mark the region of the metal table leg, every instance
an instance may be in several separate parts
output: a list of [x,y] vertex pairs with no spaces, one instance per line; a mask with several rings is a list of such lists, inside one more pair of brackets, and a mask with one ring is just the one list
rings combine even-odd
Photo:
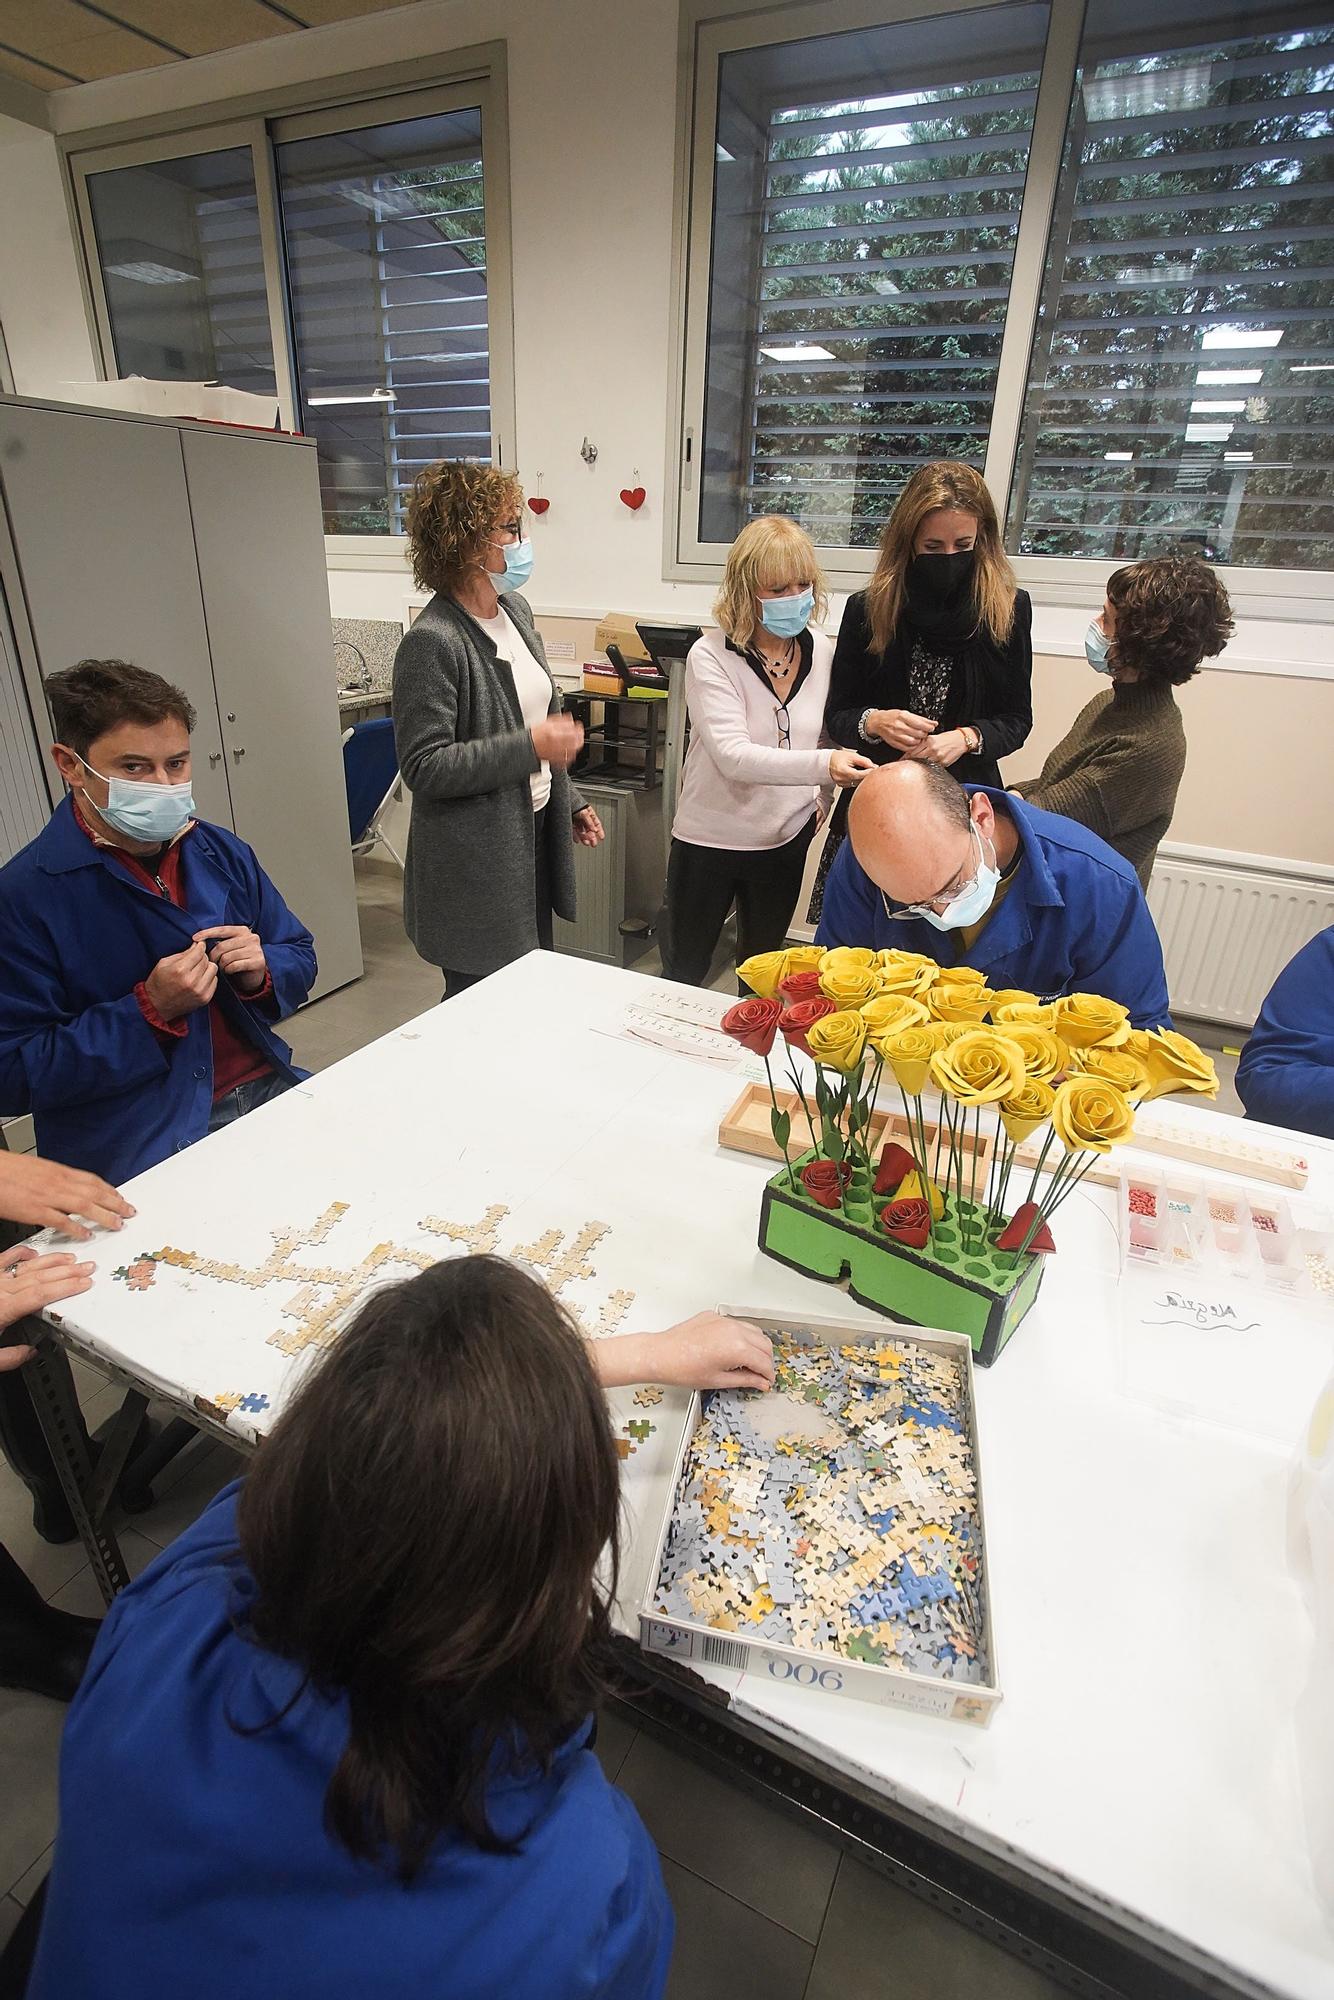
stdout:
[[95,1481],[77,1405],[66,1374],[49,1366],[55,1347],[44,1321],[32,1319],[22,1323],[21,1335],[37,1349],[23,1373],[68,1505],[107,1605],[131,1580],[114,1533],[103,1521],[107,1501],[136,1434],[148,1399],[135,1395],[126,1400],[139,1406],[131,1413],[123,1412],[106,1445],[113,1462]]

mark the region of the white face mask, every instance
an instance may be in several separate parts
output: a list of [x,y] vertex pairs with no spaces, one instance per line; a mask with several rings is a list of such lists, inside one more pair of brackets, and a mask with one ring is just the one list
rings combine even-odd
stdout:
[[[101,780],[109,786],[107,804],[93,807],[106,823],[129,838],[137,841],[163,843],[172,839],[183,829],[195,810],[191,782],[164,784],[113,777]],[[85,760],[81,760],[92,775],[102,778]]]
[[1091,621],[1088,627],[1085,638],[1085,653],[1088,662],[1095,672],[1110,676],[1112,669],[1108,656],[1110,642],[1101,627],[1096,621]]

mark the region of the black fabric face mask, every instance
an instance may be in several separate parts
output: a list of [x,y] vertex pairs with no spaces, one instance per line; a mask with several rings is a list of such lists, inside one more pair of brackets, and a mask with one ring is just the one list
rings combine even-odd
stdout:
[[973,591],[976,551],[969,550],[945,554],[920,554],[913,557],[907,566],[905,611],[909,625],[924,640],[947,652],[965,647],[977,633],[978,623]]
[[921,600],[925,605],[942,604],[952,601],[972,579],[975,565],[975,549],[950,553],[919,554],[913,557],[909,566],[908,581],[910,597]]

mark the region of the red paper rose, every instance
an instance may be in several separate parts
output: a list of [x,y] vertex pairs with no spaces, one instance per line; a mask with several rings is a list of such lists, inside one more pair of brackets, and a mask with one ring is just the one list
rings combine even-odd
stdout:
[[723,1016],[720,1024],[721,1030],[753,1053],[767,1057],[773,1044],[783,1010],[780,1002],[772,997],[763,999],[752,997],[739,1002]]
[[927,1244],[930,1231],[930,1210],[927,1200],[918,1198],[891,1201],[881,1212],[880,1221],[887,1234],[908,1247],[921,1249]]
[[819,999],[823,997],[818,973],[812,970],[791,974],[780,982],[777,990],[790,1006],[798,1002]]
[[800,1177],[808,1193],[816,1201],[830,1210],[841,1206],[842,1192],[851,1180],[852,1169],[848,1163],[819,1160],[801,1167]]
[[895,1192],[907,1175],[916,1170],[915,1160],[908,1150],[896,1142],[887,1142],[882,1150],[872,1191],[877,1195]]
[[[1023,1247],[1039,1211],[1036,1202],[1026,1202],[1018,1209],[997,1240],[997,1249],[1015,1251]],[[1055,1245],[1045,1220],[1038,1228],[1027,1248],[1036,1252],[1054,1252]]]
[[782,1013],[778,1026],[788,1043],[809,1054],[805,1037],[816,1022],[837,1010],[834,1002],[821,996],[798,1001],[791,1005]]

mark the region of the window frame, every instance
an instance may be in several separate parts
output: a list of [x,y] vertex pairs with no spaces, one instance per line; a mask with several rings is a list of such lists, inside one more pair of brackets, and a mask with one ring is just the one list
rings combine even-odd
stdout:
[[[810,0],[723,16],[716,9],[726,0],[683,0],[678,107],[672,313],[675,343],[668,399],[663,579],[712,585],[721,579],[727,547],[699,541],[697,465],[704,427],[713,223],[714,153],[722,60],[732,52],[1010,4],[1010,0],[833,0]],[[1049,26],[1040,73],[983,474],[1003,524],[1020,441],[1042,289],[1085,19],[1087,0],[1049,0]],[[1219,565],[1236,613],[1245,617],[1334,623],[1334,570],[1281,570]],[[1122,562],[1111,559],[1014,555],[1011,559],[1020,583],[1044,603],[1101,606],[1107,578]],[[822,544],[820,559],[835,590],[863,589],[874,567],[874,551]]]
[[[96,173],[223,150],[249,149],[254,174],[280,422],[285,429],[298,429],[297,376],[274,147],[285,142],[468,109],[480,111],[483,157],[492,461],[501,464],[506,446],[513,452],[516,436],[507,95],[502,50],[492,49],[446,78],[354,95],[326,86],[323,93],[274,93],[272,105],[246,104],[244,114],[164,127],[156,120],[153,132],[114,138],[105,133],[69,135],[61,147],[75,222],[95,358],[100,380],[118,380],[110,314],[96,240],[87,179]],[[404,535],[335,535],[324,536],[329,568],[401,571],[405,567],[407,543]]]

